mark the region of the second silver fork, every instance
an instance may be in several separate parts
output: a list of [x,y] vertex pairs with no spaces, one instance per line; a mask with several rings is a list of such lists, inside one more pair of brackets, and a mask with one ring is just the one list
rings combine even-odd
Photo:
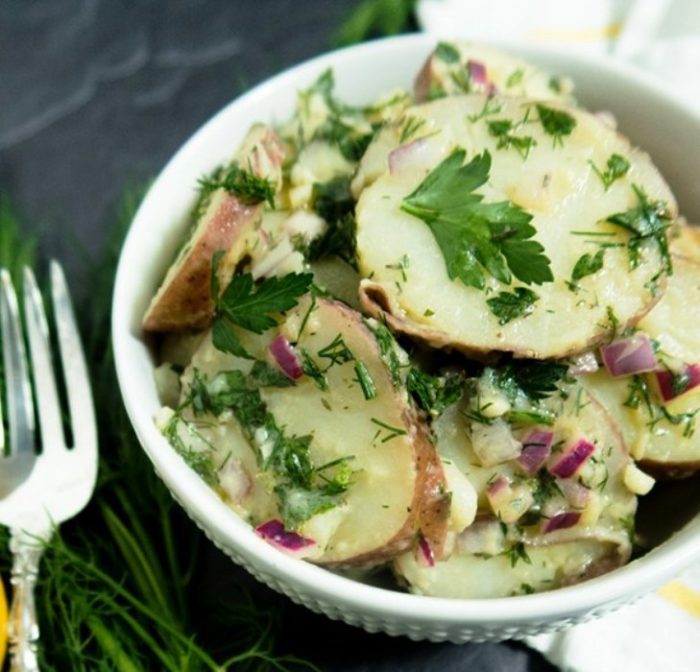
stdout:
[[[21,325],[15,292],[8,271],[0,270],[0,307],[8,416],[9,451],[4,451],[4,439],[0,433],[0,452],[6,454],[0,460],[0,523],[10,527],[13,557],[12,578],[13,594],[9,620],[10,668],[12,672],[35,672],[39,669],[37,652],[39,632],[34,603],[34,591],[42,552],[57,526],[83,509],[93,492],[97,473],[97,438],[94,409],[87,369],[63,272],[57,263],[52,262],[50,270],[53,311],[73,438],[72,447],[66,444],[47,321],[40,293],[30,269],[25,269],[23,301],[31,362],[31,382],[25,357]],[[31,389],[32,380],[41,440],[41,453],[34,455],[35,431]]]

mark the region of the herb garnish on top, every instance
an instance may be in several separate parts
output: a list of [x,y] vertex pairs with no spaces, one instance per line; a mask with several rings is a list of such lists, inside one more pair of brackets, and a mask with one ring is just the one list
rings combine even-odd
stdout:
[[464,165],[466,154],[465,149],[457,149],[434,169],[412,194],[403,199],[402,210],[424,221],[430,228],[444,256],[448,274],[451,279],[459,278],[465,285],[481,289],[485,286],[484,271],[503,283],[509,284],[513,276],[527,284],[541,284],[553,280],[550,263],[541,244],[531,239],[537,231],[530,223],[533,216],[512,202],[483,203],[483,196],[474,191],[488,181],[491,164],[491,154],[486,150]]

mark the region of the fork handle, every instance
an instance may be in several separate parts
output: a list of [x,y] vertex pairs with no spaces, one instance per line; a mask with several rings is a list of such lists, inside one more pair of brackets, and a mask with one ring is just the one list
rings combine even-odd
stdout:
[[34,591],[37,580],[39,564],[43,550],[43,544],[38,540],[27,540],[23,534],[13,531],[10,542],[10,549],[13,555],[13,562],[10,580],[13,590],[8,626],[8,635],[10,654],[10,672],[39,672],[38,652],[39,629],[36,614]]

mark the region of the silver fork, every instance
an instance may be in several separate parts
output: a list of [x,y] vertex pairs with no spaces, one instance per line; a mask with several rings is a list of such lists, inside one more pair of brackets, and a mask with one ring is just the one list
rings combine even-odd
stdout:
[[35,432],[31,390],[15,293],[8,271],[0,270],[0,308],[7,394],[9,451],[0,428],[0,512],[0,523],[10,528],[10,548],[13,554],[11,582],[13,589],[8,628],[11,672],[33,672],[39,669],[37,656],[39,633],[35,610],[34,593],[41,555],[57,526],[82,510],[92,495],[97,473],[97,437],[94,408],[87,370],[64,274],[58,263],[52,262],[50,268],[52,302],[73,438],[72,446],[66,445],[46,317],[41,297],[33,273],[25,267],[23,282],[24,309],[35,399],[41,439],[41,453],[34,455]]

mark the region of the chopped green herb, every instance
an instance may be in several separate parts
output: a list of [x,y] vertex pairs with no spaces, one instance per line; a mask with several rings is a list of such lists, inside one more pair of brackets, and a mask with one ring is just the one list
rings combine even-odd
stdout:
[[563,137],[571,134],[577,124],[576,119],[568,113],[562,110],[553,109],[542,104],[537,104],[536,107],[538,112],[539,118],[545,132],[553,138],[555,144],[563,144]]
[[484,270],[503,283],[510,283],[513,275],[527,284],[553,281],[549,260],[538,242],[530,240],[537,232],[530,222],[533,216],[508,201],[487,204],[482,202],[483,196],[473,192],[488,180],[491,163],[491,157],[488,151],[476,156],[464,166],[466,151],[459,148],[437,166],[402,204],[401,209],[425,222],[431,230],[444,256],[448,274],[451,279],[459,278],[465,285],[481,289],[485,287]]
[[201,192],[201,196],[205,197],[218,189],[223,189],[247,205],[254,205],[266,201],[272,209],[275,205],[275,192],[274,185],[266,179],[257,176],[251,172],[242,169],[234,162],[226,168],[221,167],[214,171],[211,176],[200,178],[199,183]]
[[332,342],[317,352],[319,357],[329,360],[326,370],[335,365],[340,365],[350,361],[354,360],[354,355],[345,344],[341,334],[339,332]]
[[399,261],[394,264],[390,264],[386,265],[386,268],[392,270],[396,270],[400,272],[403,282],[407,282],[407,275],[406,270],[410,264],[410,259],[408,255],[404,254]]
[[506,292],[500,292],[497,296],[487,299],[486,303],[489,307],[491,311],[498,319],[499,325],[504,325],[515,319],[528,316],[534,310],[534,304],[539,298],[537,294],[528,288],[516,287],[512,293]]
[[508,549],[502,552],[502,555],[509,559],[511,567],[515,567],[518,561],[522,561],[528,564],[533,564],[526,550],[524,543],[518,542]]
[[457,63],[460,59],[460,54],[456,47],[449,43],[444,42],[440,42],[437,46],[435,50],[436,57],[448,64]]
[[521,124],[513,124],[512,120],[507,119],[489,121],[487,125],[490,135],[498,139],[497,149],[503,149],[514,148],[525,160],[531,149],[537,144],[534,138],[530,136],[517,136],[515,133]]
[[484,118],[500,113],[502,109],[502,104],[495,99],[490,97],[485,101],[484,105],[479,113],[467,116],[468,122],[475,123]]
[[278,369],[262,361],[256,361],[253,366],[249,374],[252,382],[258,387],[289,387],[294,386],[295,382]]
[[326,231],[318,238],[311,242],[309,249],[309,258],[313,260],[327,256],[336,255],[356,268],[356,242],[355,201],[350,190],[350,178],[346,176],[339,176],[325,183],[317,183],[313,185],[312,195],[314,211],[328,223]]
[[313,379],[320,390],[324,391],[328,390],[328,383],[326,377],[319,367],[306,350],[302,348],[299,352],[300,352],[303,373]]
[[599,249],[595,256],[588,253],[581,256],[577,261],[572,271],[570,287],[575,289],[577,281],[583,278],[596,273],[603,268],[605,249]]
[[520,392],[532,400],[537,401],[547,398],[557,391],[561,381],[566,379],[568,365],[554,362],[514,361],[498,369],[494,369],[496,384],[506,395],[511,401],[515,400]]
[[381,429],[387,430],[387,435],[381,438],[381,442],[384,443],[389,441],[399,436],[406,435],[406,431],[400,428],[393,427],[375,418],[371,418],[371,422],[381,428],[378,432],[378,435],[381,435]]
[[402,128],[399,140],[399,144],[404,144],[414,137],[419,130],[425,125],[426,121],[427,120],[408,115]]
[[[256,333],[260,333],[277,325],[278,321],[272,314],[286,311],[297,305],[297,298],[309,290],[313,275],[292,273],[279,278],[275,277],[267,278],[256,286],[251,275],[247,273],[234,276],[228,286],[216,300],[216,313],[212,330],[212,340],[217,349],[242,357],[250,358],[233,329],[234,325]],[[215,255],[212,272],[212,289],[218,289],[218,259]]]
[[551,90],[556,93],[562,93],[562,78],[555,76],[551,76],[548,82],[548,85]]
[[435,312],[429,308],[425,310],[423,314],[426,317],[430,317],[436,314],[435,313]]
[[591,160],[589,162],[595,172],[601,180],[606,192],[614,182],[627,174],[631,165],[627,159],[617,153],[613,153],[607,160],[606,169],[603,173]]
[[361,388],[365,399],[368,400],[374,399],[377,395],[376,386],[365,364],[361,361],[357,360],[355,363],[354,369],[357,381]]
[[374,336],[379,348],[381,358],[389,371],[394,385],[396,386],[401,384],[401,371],[404,366],[401,362],[399,355],[399,347],[394,337],[384,324],[378,322],[376,323],[365,320],[363,324],[371,331]]
[[670,275],[673,271],[666,232],[672,222],[667,204],[662,201],[650,201],[642,188],[633,183],[632,187],[638,202],[637,206],[626,211],[611,215],[606,221],[622,228],[631,234],[627,244],[628,248],[630,266],[633,270],[638,266],[641,260],[640,251],[645,244],[650,244],[656,247],[660,254],[664,271]]
[[510,74],[506,82],[506,88],[510,88],[517,85],[521,83],[525,74],[523,68],[518,68]]
[[433,376],[423,372],[413,366],[407,376],[406,385],[408,392],[413,395],[420,407],[434,417],[441,415],[445,409],[457,401],[462,393],[462,387],[464,380],[462,374],[449,374],[445,376]]

